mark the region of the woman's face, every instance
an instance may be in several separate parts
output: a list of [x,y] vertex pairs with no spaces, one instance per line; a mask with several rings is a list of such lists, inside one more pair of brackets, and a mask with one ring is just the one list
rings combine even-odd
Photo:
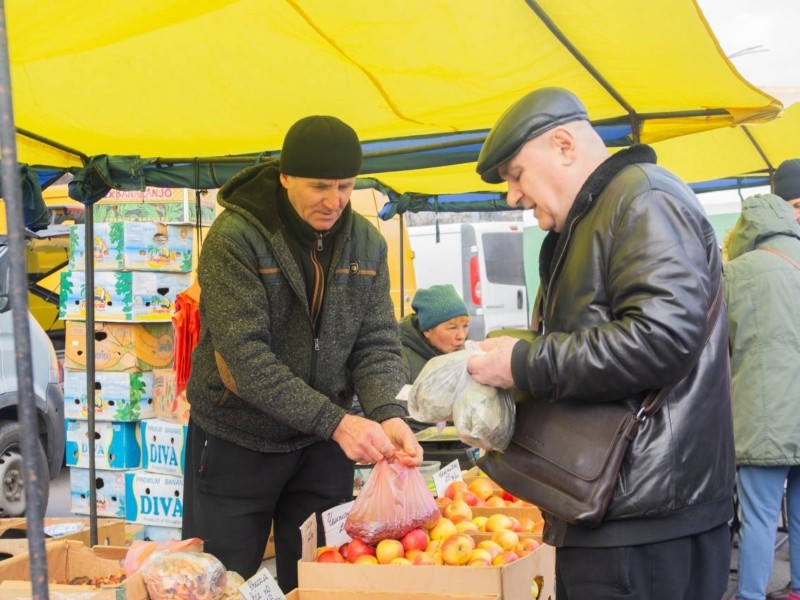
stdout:
[[422,333],[430,344],[443,353],[449,353],[463,349],[468,335],[469,325],[469,316],[459,316],[444,322]]

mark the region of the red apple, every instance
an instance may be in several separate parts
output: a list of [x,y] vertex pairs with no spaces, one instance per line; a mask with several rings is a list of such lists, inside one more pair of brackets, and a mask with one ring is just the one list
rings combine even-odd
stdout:
[[377,559],[374,555],[364,554],[357,558],[354,562],[354,564],[379,564]]
[[514,549],[515,553],[520,557],[524,557],[533,552],[539,547],[540,543],[534,538],[527,537],[525,538],[521,538],[517,544]]
[[519,556],[515,552],[511,551],[505,551],[493,558],[492,565],[495,566],[501,566],[515,561],[519,559]]
[[345,559],[337,549],[329,549],[319,554],[316,558],[316,562],[325,563],[344,563]]
[[453,499],[442,511],[442,515],[455,523],[466,520],[470,520],[474,517],[472,511],[469,505],[463,500]]
[[452,500],[454,497],[456,492],[461,491],[467,491],[469,486],[463,481],[458,480],[449,483],[445,490],[445,496]]
[[375,555],[375,549],[364,541],[358,538],[353,538],[348,544],[348,554],[344,557],[351,563],[355,563],[358,558],[363,555]]
[[449,565],[465,565],[469,560],[471,552],[475,549],[475,542],[473,538],[466,534],[455,534],[446,539],[442,544],[441,549],[442,557],[445,563]]
[[424,552],[420,552],[413,558],[412,563],[414,565],[435,565],[437,564],[433,557],[433,553]]
[[430,540],[428,533],[423,529],[419,528],[415,528],[405,534],[400,540],[406,552],[410,550],[419,550],[424,551]]

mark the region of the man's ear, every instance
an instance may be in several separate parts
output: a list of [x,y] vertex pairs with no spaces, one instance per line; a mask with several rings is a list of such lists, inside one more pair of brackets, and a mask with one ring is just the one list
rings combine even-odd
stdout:
[[576,153],[576,141],[571,131],[564,127],[557,127],[553,132],[551,136],[551,143],[558,156],[561,163],[565,166],[571,165],[575,161]]
[[288,176],[283,173],[279,174],[280,181],[283,187],[286,188],[288,187],[287,183],[288,179]]

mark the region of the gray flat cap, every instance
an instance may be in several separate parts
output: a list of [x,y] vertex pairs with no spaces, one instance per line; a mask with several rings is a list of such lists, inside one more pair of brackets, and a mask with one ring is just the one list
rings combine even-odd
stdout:
[[559,88],[542,88],[528,94],[516,102],[502,114],[489,133],[480,152],[476,169],[482,180],[488,183],[501,183],[503,180],[499,173],[499,168],[515,156],[526,142],[559,125],[580,120],[588,120],[588,115],[584,106],[576,96],[567,90]]

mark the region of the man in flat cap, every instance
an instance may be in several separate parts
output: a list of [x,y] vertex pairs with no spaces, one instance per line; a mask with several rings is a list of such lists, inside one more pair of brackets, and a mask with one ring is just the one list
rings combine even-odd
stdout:
[[[274,520],[278,584],[285,593],[297,587],[296,564],[301,555],[300,525],[310,516],[352,500],[354,462],[369,463],[396,458],[409,465],[420,465],[423,453],[405,419],[406,411],[395,399],[404,382],[400,339],[390,294],[386,243],[376,228],[352,210],[349,202],[362,162],[361,144],[353,128],[331,116],[309,116],[295,123],[285,136],[280,159],[245,169],[220,188],[219,201],[224,210],[216,219],[204,243],[198,269],[201,330],[186,391],[191,407],[186,459],[183,536],[203,538],[206,551],[220,559],[226,567],[248,579],[258,570]],[[348,414],[356,394],[367,418]]]
[[672,386],[660,410],[641,424],[625,458],[613,498],[601,524],[594,528],[571,524],[553,515],[546,515],[544,540],[556,547],[556,595],[559,600],[612,599],[721,599],[729,576],[731,540],[728,522],[733,515],[734,461],[726,318],[723,306],[706,343],[709,312],[718,293],[722,274],[721,256],[715,234],[693,192],[674,175],[656,165],[656,156],[649,146],[636,145],[610,156],[580,101],[566,89],[548,88],[529,93],[505,112],[492,129],[480,153],[477,171],[486,182],[508,182],[508,205],[532,210],[541,228],[549,231],[540,251],[542,335],[532,342],[506,337],[484,341],[485,354],[470,359],[469,371],[478,382],[505,388],[517,388],[547,402],[618,403],[637,411],[648,392]]

